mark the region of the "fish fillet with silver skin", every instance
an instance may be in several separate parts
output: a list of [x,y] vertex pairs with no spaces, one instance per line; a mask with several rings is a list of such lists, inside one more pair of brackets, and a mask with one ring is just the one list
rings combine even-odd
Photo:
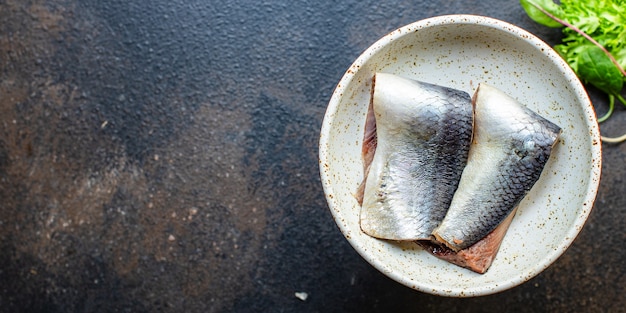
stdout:
[[473,117],[471,99],[468,93],[454,89],[413,80],[390,74],[377,73],[373,80],[372,108],[374,112],[376,126],[377,146],[365,180],[363,201],[360,216],[360,226],[365,233],[376,238],[395,240],[422,240],[432,238],[431,233],[444,217],[449,206],[467,160],[472,133]]
[[497,227],[515,209],[539,178],[557,140],[561,131],[560,127],[527,108],[501,91],[482,82],[474,95],[473,101],[475,113],[475,129],[467,164],[449,209],[441,224],[432,232],[436,239],[455,251],[465,249],[483,238]]

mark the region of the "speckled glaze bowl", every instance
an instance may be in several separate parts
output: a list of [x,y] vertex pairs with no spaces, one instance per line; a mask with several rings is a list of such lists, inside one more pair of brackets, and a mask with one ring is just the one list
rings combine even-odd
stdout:
[[[490,294],[508,289],[527,281],[548,267],[567,249],[582,228],[593,206],[600,178],[601,164],[601,145],[598,124],[589,99],[582,85],[570,68],[548,45],[528,32],[505,22],[485,17],[466,15],[450,15],[422,20],[393,31],[368,48],[350,67],[337,85],[328,106],[320,135],[320,167],[322,184],[332,215],[345,237],[361,256],[379,270],[400,283],[420,291],[445,296],[466,297]],[[438,259],[411,243],[399,243],[372,238],[362,232],[359,226],[359,206],[353,194],[364,177],[361,148],[364,124],[370,96],[371,78],[375,72],[385,72],[464,90],[472,94],[481,81],[498,88],[562,127],[563,133],[539,180],[522,202],[490,270],[481,275]]]

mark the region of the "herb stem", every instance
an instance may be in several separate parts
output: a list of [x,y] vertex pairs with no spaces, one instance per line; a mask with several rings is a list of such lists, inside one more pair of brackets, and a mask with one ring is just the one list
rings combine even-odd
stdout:
[[614,108],[615,98],[613,95],[609,95],[609,108],[608,112],[597,120],[599,124],[600,123],[603,122],[609,118],[613,112]]
[[626,134],[623,135],[619,137],[607,137],[601,136],[601,138],[602,142],[609,143],[620,143],[624,141],[626,141]]
[[[611,114],[613,112],[615,100],[616,96],[618,98],[620,102],[624,103],[626,106],[626,101],[624,101],[625,99],[619,94],[614,95],[610,94],[609,97],[609,111],[602,117],[598,119],[598,123],[605,121]],[[609,143],[620,143],[626,141],[626,134],[623,135],[619,137],[607,137],[601,136],[601,138],[602,142]]]
[[626,99],[625,99],[619,94],[614,95],[617,97],[620,102],[626,106]]

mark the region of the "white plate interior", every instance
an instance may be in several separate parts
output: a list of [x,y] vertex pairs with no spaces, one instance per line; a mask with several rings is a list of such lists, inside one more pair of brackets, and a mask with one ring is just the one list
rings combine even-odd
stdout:
[[[365,51],[344,75],[333,94],[325,117],[320,140],[320,167],[322,181],[331,212],[344,235],[354,248],[371,264],[390,277],[414,289],[443,296],[478,296],[505,290],[528,280],[542,271],[564,252],[581,229],[593,205],[600,177],[601,161],[601,147],[598,125],[588,97],[574,73],[549,46],[529,33],[507,23],[489,18],[469,15],[455,15],[430,18],[405,26],[384,37]],[[489,272],[481,275],[437,259],[411,243],[399,244],[372,238],[361,232],[358,221],[360,208],[353,195],[363,177],[361,151],[363,128],[370,95],[371,79],[374,72],[386,72],[467,91],[471,96],[480,82],[485,82],[504,91],[538,113],[562,127],[563,133],[540,179],[522,202]]]

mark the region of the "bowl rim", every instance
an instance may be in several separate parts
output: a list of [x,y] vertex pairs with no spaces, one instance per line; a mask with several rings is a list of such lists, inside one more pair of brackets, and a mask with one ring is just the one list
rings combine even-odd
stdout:
[[[596,198],[600,180],[602,163],[602,147],[596,115],[586,90],[576,75],[566,62],[545,42],[526,30],[504,21],[490,17],[467,14],[453,14],[436,16],[416,21],[392,31],[364,50],[343,75],[332,94],[322,124],[319,143],[319,159],[320,175],[325,197],[334,220],[344,236],[355,250],[369,263],[387,276],[408,287],[424,292],[441,296],[458,297],[478,296],[496,293],[512,288],[525,282],[539,274],[557,260],[573,242],[582,229],[592,209]],[[432,286],[417,282],[380,263],[365,250],[354,237],[349,235],[350,230],[340,221],[341,217],[337,214],[338,206],[337,199],[331,196],[336,193],[330,183],[331,175],[323,168],[329,163],[327,147],[330,139],[329,135],[343,95],[359,68],[367,62],[376,52],[392,42],[417,30],[433,27],[444,26],[453,24],[469,24],[489,27],[509,34],[541,49],[549,60],[557,66],[573,88],[584,113],[585,121],[590,134],[588,141],[591,148],[591,175],[583,201],[585,206],[556,248],[546,255],[536,265],[518,273],[499,283],[495,286],[464,289],[453,287],[439,290]]]

